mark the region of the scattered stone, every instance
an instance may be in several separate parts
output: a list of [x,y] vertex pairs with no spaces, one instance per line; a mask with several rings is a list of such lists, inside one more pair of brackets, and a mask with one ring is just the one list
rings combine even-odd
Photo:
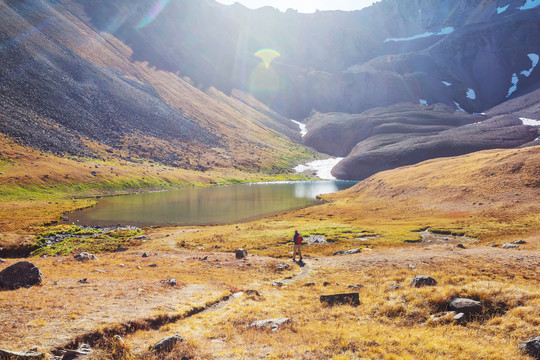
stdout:
[[279,281],[275,281],[277,282],[273,282],[272,285],[273,286],[275,286],[280,287],[284,285],[284,283]]
[[154,344],[151,349],[156,352],[171,352],[176,344],[181,342],[185,339],[181,336],[177,334],[163,339]]
[[97,172],[95,171],[91,171],[91,175],[96,176],[97,176]]
[[1,259],[0,258],[0,263],[5,263],[6,261],[7,260]]
[[147,236],[143,235],[140,235],[134,238],[134,239],[138,240],[147,239]]
[[145,258],[149,257],[150,255],[149,254],[145,252],[145,253],[142,254],[142,257]]
[[535,359],[540,359],[540,336],[533,338],[523,342],[519,346],[522,351]]
[[401,289],[401,286],[399,285],[393,285],[385,289],[385,292],[389,291],[393,291]]
[[323,286],[326,286],[324,287],[329,286],[332,284],[329,282],[325,281],[324,283],[323,281]]
[[86,252],[82,252],[79,254],[74,256],[75,259],[79,261],[80,261],[99,260],[96,255]]
[[269,329],[274,332],[278,330],[281,325],[288,323],[290,323],[290,319],[288,318],[278,318],[274,319],[269,319],[252,322],[249,327],[261,328],[265,328]]
[[510,244],[522,245],[520,244],[526,244],[526,241],[522,240],[517,240],[519,241],[514,241]]
[[420,243],[423,241],[421,240],[412,240],[409,239],[404,241],[406,243]]
[[456,312],[454,311],[450,311],[440,314],[435,314],[430,316],[431,323],[434,324],[447,324],[453,321],[454,317],[457,316]]
[[88,283],[87,278],[85,278],[80,280],[77,282],[84,284]]
[[277,266],[276,271],[281,271],[288,270],[290,268],[289,265],[285,264],[282,263]]
[[23,287],[29,287],[41,284],[43,280],[43,276],[38,267],[31,263],[26,261],[20,261],[4,269],[0,273],[0,288],[5,289],[14,290]]
[[410,286],[414,287],[433,286],[437,285],[437,281],[434,279],[428,276],[422,275],[418,275],[413,278],[413,279],[410,284]]
[[326,240],[325,236],[321,235],[313,235],[304,239],[308,245],[323,245],[328,244],[327,240]]
[[360,305],[359,297],[359,293],[346,293],[348,294],[320,295],[320,302],[325,303],[330,306],[341,304],[346,304],[354,306]]
[[457,248],[466,249],[464,245],[460,243],[461,244],[457,244],[456,246]]
[[126,247],[119,246],[119,247],[115,249],[115,252],[124,252],[130,249]]
[[153,264],[155,263],[147,265],[149,267],[157,267],[157,264]]
[[247,251],[244,249],[237,249],[235,253],[236,258],[238,259],[242,259],[246,257],[247,257]]
[[15,352],[11,351],[3,350],[0,349],[0,359],[4,360],[23,360],[27,359],[36,360],[48,360],[49,356],[45,353],[39,353],[36,351],[32,350],[24,352]]
[[483,307],[481,302],[474,300],[466,298],[454,298],[449,304],[449,309],[457,312],[458,313],[471,314],[481,312]]
[[258,291],[254,290],[246,290],[245,293],[247,295],[253,295],[259,297],[260,295]]
[[502,245],[502,248],[507,249],[514,248],[518,248],[519,246],[515,244],[511,243],[507,243]]
[[359,253],[361,252],[361,249],[357,248],[357,249],[346,250],[342,250],[337,252],[333,254],[334,256],[339,255],[347,255]]
[[348,288],[351,289],[359,289],[364,287],[364,285],[362,284],[359,284],[355,285],[349,285]]
[[413,270],[413,271],[417,271],[417,269],[415,265],[411,264],[410,264],[407,266]]
[[315,286],[315,283],[311,282],[305,284],[302,286],[308,287]]
[[89,355],[93,352],[89,345],[85,344],[83,344],[76,350],[65,350],[65,351],[61,359],[62,360],[70,360],[77,359],[77,358]]

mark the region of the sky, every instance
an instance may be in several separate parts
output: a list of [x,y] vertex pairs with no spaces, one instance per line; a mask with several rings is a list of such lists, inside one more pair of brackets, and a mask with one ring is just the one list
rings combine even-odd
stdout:
[[282,11],[286,11],[289,8],[295,9],[302,13],[312,13],[317,10],[343,10],[348,11],[361,9],[370,5],[379,0],[216,0],[223,4],[230,5],[237,2],[242,4],[247,7],[253,9],[259,8],[265,6],[272,6]]

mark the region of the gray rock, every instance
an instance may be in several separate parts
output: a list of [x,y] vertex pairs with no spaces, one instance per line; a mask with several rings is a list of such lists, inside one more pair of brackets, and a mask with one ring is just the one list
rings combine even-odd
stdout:
[[277,331],[281,325],[291,322],[289,318],[278,318],[274,319],[269,319],[252,322],[249,327],[261,328],[265,328],[269,329],[273,331]]
[[514,241],[510,244],[522,245],[520,244],[526,244],[526,241],[522,240],[517,240],[519,241]]
[[346,255],[360,253],[361,251],[361,249],[357,248],[358,249],[346,250],[342,250],[337,252],[333,254],[334,256],[339,255]]
[[246,290],[245,293],[247,295],[253,295],[259,297],[260,295],[260,293],[256,290]]
[[82,344],[77,350],[66,350],[63,355],[61,359],[62,360],[71,360],[79,358],[90,355],[92,353],[92,349],[86,344]]
[[457,244],[456,247],[458,248],[465,249],[465,246],[462,244]]
[[351,289],[359,289],[364,287],[364,285],[362,284],[359,284],[355,285],[349,285],[348,288]]
[[461,312],[457,314],[453,317],[453,320],[459,323],[462,323],[466,321],[465,314]]
[[329,282],[325,281],[324,283],[323,281],[323,286],[326,286],[324,287],[329,286],[332,284]]
[[535,359],[540,359],[540,336],[533,338],[521,343],[519,347],[525,353]]
[[154,351],[159,352],[171,352],[176,344],[181,342],[185,339],[181,336],[177,334],[163,339],[154,344],[151,349]]
[[413,279],[410,284],[410,286],[414,287],[433,286],[437,285],[437,281],[434,279],[428,276],[422,275],[418,275],[413,278]]
[[323,245],[328,243],[324,235],[313,235],[311,236],[306,238],[305,240],[308,245]]
[[359,293],[346,293],[348,294],[320,295],[320,302],[325,303],[330,306],[337,305],[347,304],[348,305],[356,306],[360,305],[359,297]]
[[511,243],[507,243],[502,245],[502,248],[507,249],[514,248],[518,248],[519,246],[515,244]]
[[242,259],[246,257],[247,257],[247,251],[244,249],[237,249],[235,253],[236,258],[238,259]]
[[470,314],[478,313],[482,311],[483,306],[481,302],[474,300],[466,298],[454,298],[449,304],[449,309],[458,313],[464,313],[465,315]]
[[[1,259],[0,258],[0,263],[5,263],[6,261],[7,260]],[[0,250],[1,252],[1,248]]]
[[96,255],[86,252],[82,252],[79,254],[74,256],[75,259],[79,261],[80,261],[99,260]]
[[398,290],[402,288],[401,287],[400,285],[393,285],[385,289],[385,292]]
[[273,286],[275,286],[280,287],[284,285],[284,283],[279,281],[275,281],[277,282],[273,282],[272,285]]
[[43,276],[38,267],[31,263],[26,261],[21,261],[9,266],[0,272],[0,288],[12,290],[24,287],[29,287],[41,284],[43,280]]
[[276,269],[276,271],[281,271],[288,270],[290,268],[289,265],[285,264],[279,264]]
[[147,236],[143,235],[140,235],[134,238],[134,239],[138,240],[147,239]]
[[305,284],[302,286],[308,287],[315,286],[315,283],[311,282]]
[[145,252],[145,253],[142,254],[142,257],[145,258],[149,257],[150,255],[149,254]]
[[48,360],[49,356],[45,353],[39,353],[35,351],[32,350],[24,352],[15,352],[11,351],[3,350],[0,349],[0,359],[3,360],[23,360],[27,359],[36,360]]

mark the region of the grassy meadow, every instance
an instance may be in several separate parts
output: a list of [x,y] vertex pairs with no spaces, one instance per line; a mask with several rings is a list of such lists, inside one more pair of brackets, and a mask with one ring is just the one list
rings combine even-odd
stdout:
[[[329,202],[245,223],[218,226],[145,228],[132,233],[122,231],[86,241],[69,238],[55,247],[39,246],[28,260],[37,265],[45,276],[43,284],[31,288],[0,292],[0,348],[17,352],[31,348],[50,353],[88,343],[93,348],[92,359],[236,359],[531,359],[518,348],[521,342],[539,335],[540,317],[539,265],[540,231],[538,147],[513,150],[487,151],[456,158],[432,160],[413,166],[377,174],[346,191],[324,197]],[[265,180],[273,177],[225,170],[219,175],[171,169],[166,172],[169,182],[164,180],[162,166],[122,164],[111,165],[113,174],[88,175],[99,162],[82,162],[39,154],[26,159],[6,160],[1,164],[2,218],[0,244],[3,248],[41,245],[48,232],[77,235],[81,228],[44,224],[58,219],[63,211],[89,206],[100,199],[91,196],[135,190],[144,176],[144,189],[151,189],[165,181],[172,186]],[[463,322],[454,321],[447,312],[450,300],[460,296],[483,302],[482,311]],[[305,236],[324,235],[327,244],[303,246],[305,267],[292,262],[290,240],[296,228]],[[361,304],[329,306],[320,302],[319,295],[358,292]],[[157,354],[148,348],[158,340],[177,333],[186,339],[169,354]],[[249,327],[255,321],[283,317],[291,320],[276,331]],[[415,275],[431,275],[438,285],[414,289],[409,284]],[[95,252],[99,260],[78,263],[72,256],[83,250]],[[515,249],[502,249],[501,244],[519,240],[526,241]],[[249,255],[244,259],[235,259],[235,249],[245,248]],[[361,249],[360,253],[334,256],[335,251]],[[2,269],[21,259],[10,258],[0,265]],[[20,187],[15,189],[11,182],[16,176]],[[87,198],[75,197],[79,188]],[[46,167],[59,166],[57,172]],[[121,343],[113,335],[121,335]]]

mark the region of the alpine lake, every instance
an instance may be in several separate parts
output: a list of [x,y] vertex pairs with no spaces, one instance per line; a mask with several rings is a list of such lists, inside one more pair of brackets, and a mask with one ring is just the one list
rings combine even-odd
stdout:
[[357,183],[353,181],[292,181],[288,182],[254,183],[203,187],[191,187],[175,190],[100,198],[95,206],[66,214],[64,223],[86,226],[109,226],[122,225],[145,226],[180,226],[226,224],[244,222],[295,209],[322,203],[322,200],[317,199],[317,195],[333,193],[349,188]]

